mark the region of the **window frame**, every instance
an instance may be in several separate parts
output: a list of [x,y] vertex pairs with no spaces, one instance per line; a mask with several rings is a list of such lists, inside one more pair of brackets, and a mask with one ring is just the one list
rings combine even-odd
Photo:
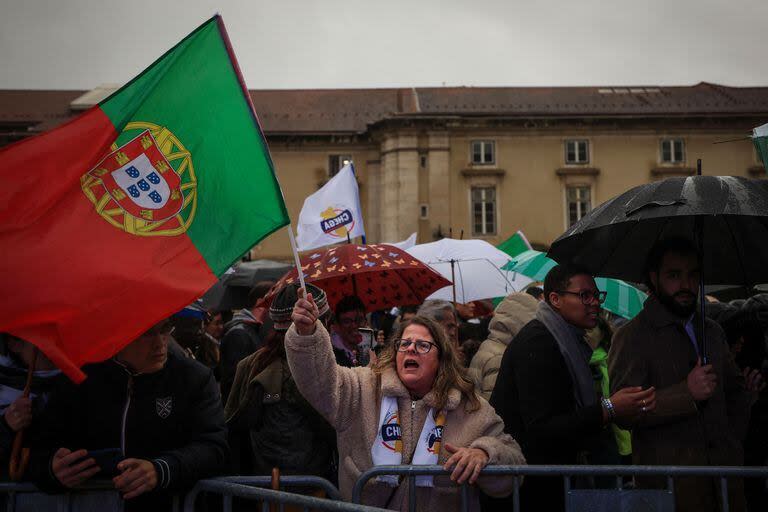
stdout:
[[[662,137],[659,142],[659,163],[665,165],[684,165],[686,161],[686,142],[684,138],[680,137]],[[666,142],[670,142],[670,160],[664,160],[664,145]],[[675,159],[675,143],[679,143],[681,147],[680,146],[681,159],[679,160]]]
[[[334,177],[344,166],[344,162],[352,163],[353,159],[351,154],[329,153],[327,160],[327,178],[329,179]],[[336,159],[338,165],[338,169],[332,170],[332,161]]]
[[[471,231],[473,236],[488,237],[497,236],[499,228],[498,186],[483,183],[482,185],[473,185],[469,187],[470,217]],[[475,195],[475,190],[483,192],[489,190],[493,190],[493,197],[491,201],[484,197],[479,200],[479,204],[484,205],[481,209],[481,217],[480,224],[482,229],[480,231],[476,230]],[[491,222],[492,230],[487,230],[488,224],[487,216],[488,212],[487,204],[491,205],[492,218]]]
[[[564,161],[566,165],[588,165],[591,160],[590,147],[591,145],[589,139],[564,139]],[[570,162],[568,157],[569,151],[568,144],[574,144],[576,145],[574,153],[576,160]],[[579,146],[582,142],[585,146],[585,160],[579,160]]]
[[[564,221],[566,231],[574,224],[584,218],[593,208],[594,190],[592,184],[578,183],[564,185],[563,189],[564,207]],[[585,190],[589,193],[588,204],[588,209],[583,212],[577,213],[578,218],[571,224],[569,190]],[[576,198],[577,209],[580,209],[580,205],[585,201]]]
[[[469,158],[470,164],[474,166],[487,165],[495,165],[496,161],[495,140],[489,139],[478,139],[470,141],[469,150]],[[480,144],[480,151],[481,161],[476,162],[474,159],[475,151],[475,144]],[[485,161],[485,156],[486,152],[485,150],[486,146],[490,146],[491,150],[491,157],[490,161]]]

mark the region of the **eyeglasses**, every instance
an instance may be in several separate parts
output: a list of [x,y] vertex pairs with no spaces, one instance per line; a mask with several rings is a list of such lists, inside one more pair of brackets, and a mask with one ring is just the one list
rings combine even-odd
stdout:
[[438,347],[438,345],[429,341],[423,340],[413,340],[401,339],[397,344],[397,350],[400,352],[407,352],[413,346],[415,347],[415,351],[420,354],[425,354],[429,352],[434,347]]
[[355,317],[338,318],[338,323],[342,325],[350,325],[354,323],[359,325],[364,324],[366,320],[365,316],[359,316]]
[[607,291],[601,291],[597,290],[591,291],[584,290],[580,292],[575,292],[565,290],[559,291],[556,293],[563,294],[569,294],[579,296],[583,305],[589,305],[594,299],[600,304],[605,302],[607,295]]

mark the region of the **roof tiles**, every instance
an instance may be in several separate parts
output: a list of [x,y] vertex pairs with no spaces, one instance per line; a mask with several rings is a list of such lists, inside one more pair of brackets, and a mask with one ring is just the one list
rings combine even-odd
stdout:
[[[768,87],[730,87],[702,82],[694,86],[570,87],[444,87],[422,88],[271,90],[251,90],[250,94],[265,132],[274,134],[307,133],[364,133],[370,124],[389,118],[409,116],[453,116],[457,115],[521,117],[548,116],[628,116],[725,115],[768,114]],[[45,130],[76,115],[69,105],[88,91],[22,90],[0,90],[0,122],[40,124],[35,129]]]

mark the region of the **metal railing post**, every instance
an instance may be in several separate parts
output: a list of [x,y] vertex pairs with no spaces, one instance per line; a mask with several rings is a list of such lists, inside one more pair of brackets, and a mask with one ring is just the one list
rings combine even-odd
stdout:
[[721,476],[720,480],[722,507],[722,512],[729,512],[729,507],[728,484],[726,476]]
[[409,498],[409,512],[416,512],[416,504],[417,500],[416,493],[415,477],[411,476],[413,477],[408,478]]
[[467,482],[461,484],[460,492],[461,494],[461,507],[462,512],[469,512],[469,488]]
[[520,512],[520,481],[518,476],[514,474],[513,479],[513,512]]

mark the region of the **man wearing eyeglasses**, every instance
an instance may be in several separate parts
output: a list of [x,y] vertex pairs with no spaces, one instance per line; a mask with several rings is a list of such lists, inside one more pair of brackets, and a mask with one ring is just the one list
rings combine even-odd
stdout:
[[[608,398],[602,395],[589,366],[592,350],[584,337],[585,330],[595,327],[606,294],[598,289],[592,276],[582,268],[557,265],[549,272],[544,281],[544,301],[539,303],[535,318],[526,324],[512,340],[503,355],[497,380],[490,401],[504,421],[506,431],[518,440],[529,464],[585,464],[597,459],[604,461],[613,455],[618,462],[618,450],[609,427],[616,420],[634,418],[653,410],[655,406],[654,388],[643,390],[640,386],[621,389]],[[521,493],[522,509],[545,510],[562,510],[564,506],[562,479],[558,477],[528,477]]]
[[121,350],[112,359],[83,367],[88,378],[80,385],[69,383],[51,399],[40,423],[40,431],[31,433],[37,440],[30,465],[30,474],[44,489],[64,492],[93,478],[110,479],[125,501],[126,510],[171,510],[171,492],[183,492],[199,479],[225,472],[228,454],[221,398],[211,370],[196,361],[167,350],[173,326],[166,320],[155,325]]

